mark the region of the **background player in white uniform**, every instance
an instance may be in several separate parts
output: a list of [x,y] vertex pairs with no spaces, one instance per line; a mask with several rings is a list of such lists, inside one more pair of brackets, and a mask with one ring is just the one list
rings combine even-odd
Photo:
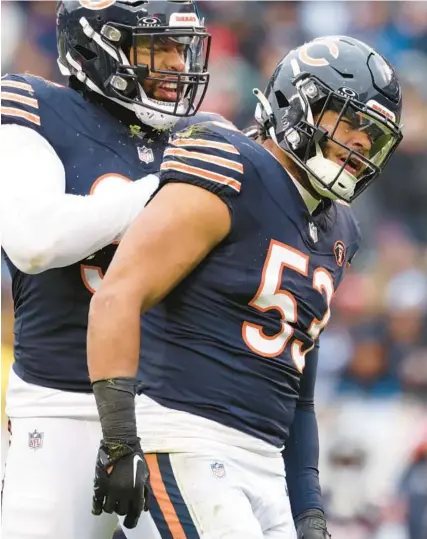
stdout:
[[57,32],[60,70],[71,78],[67,88],[30,75],[6,75],[2,80],[2,124],[1,128],[2,168],[1,219],[3,248],[12,275],[15,310],[15,363],[11,374],[6,408],[12,424],[12,440],[6,464],[2,513],[2,535],[8,539],[109,539],[118,519],[114,514],[96,518],[91,514],[92,478],[100,432],[99,422],[87,372],[86,351],[86,325],[90,299],[116,248],[116,243],[158,185],[157,173],[171,129],[177,121],[184,125],[201,117],[196,114],[208,82],[206,50],[209,38],[193,2],[144,1],[136,3],[85,0],[57,3]]
[[[313,398],[316,374],[318,337],[330,318],[330,302],[359,246],[360,233],[349,204],[378,177],[402,138],[400,127],[401,93],[396,74],[387,61],[370,47],[350,37],[334,36],[310,42],[290,52],[278,65],[258,106],[259,142],[216,121],[194,126],[172,136],[162,164],[161,187],[127,232],[98,291],[91,301],[88,340],[88,361],[103,432],[95,476],[94,508],[134,512],[145,493],[149,469],[152,494],[151,514],[163,538],[186,537],[209,539],[290,539],[295,537],[294,519],[299,539],[324,539],[328,538],[318,476],[318,440]],[[136,390],[145,397],[146,413],[136,429],[134,399]],[[141,336],[139,317],[144,312]],[[140,340],[142,347],[137,381]]]

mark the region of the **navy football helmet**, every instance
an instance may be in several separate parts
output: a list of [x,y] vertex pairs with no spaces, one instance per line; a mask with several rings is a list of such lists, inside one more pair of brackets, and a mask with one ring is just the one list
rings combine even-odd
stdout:
[[[328,36],[311,41],[288,53],[278,65],[263,94],[258,89],[253,90],[259,100],[254,117],[264,133],[278,144],[306,173],[314,189],[323,197],[351,202],[379,175],[402,139],[400,124],[402,104],[401,89],[396,73],[387,60],[366,44],[353,38],[342,36]],[[347,122],[353,130],[363,131],[369,138],[371,148],[368,153],[342,143],[334,136],[341,120]],[[331,141],[343,150],[340,164],[326,158],[322,150]],[[338,113],[334,128],[328,132],[321,124],[327,110]]]
[[[193,0],[78,0],[72,1],[62,0],[57,3],[57,20],[58,64],[63,75],[76,77],[91,90],[115,101],[134,112],[142,123],[160,129],[169,128],[181,117],[194,115],[199,108],[206,92],[209,80],[208,65],[210,38]],[[156,51],[167,47],[168,42],[179,48],[185,67],[183,71],[156,66]],[[156,99],[144,90],[144,84],[151,81],[147,86],[161,85],[168,98],[164,100]],[[147,51],[148,64],[137,64],[137,48],[143,46]]]

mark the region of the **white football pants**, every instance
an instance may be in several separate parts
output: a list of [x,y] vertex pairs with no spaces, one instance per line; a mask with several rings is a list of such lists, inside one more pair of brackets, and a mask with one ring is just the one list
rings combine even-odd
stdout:
[[271,457],[260,456],[235,447],[226,447],[214,444],[210,453],[168,453],[145,454],[150,470],[150,480],[153,493],[151,500],[151,513],[162,539],[297,539],[290,508],[283,471],[283,462],[273,462]]
[[[93,395],[71,393],[44,388],[23,382],[11,371],[7,398],[6,411],[12,422],[12,439],[7,458],[4,481],[2,520],[2,539],[110,539],[117,524],[117,516],[104,514],[94,517],[91,513],[94,471],[97,451],[102,434]],[[287,494],[282,456],[267,456],[223,443],[211,442],[208,450],[204,444],[194,445],[190,452],[145,453],[150,470],[152,491],[150,514],[143,513],[136,529],[124,531],[128,539],[295,539],[296,535]],[[146,420],[143,413],[139,416],[137,410],[137,422]]]
[[[97,516],[91,515],[94,476],[96,457],[102,434],[93,395],[60,391],[29,384],[23,381],[11,370],[6,400],[6,412],[11,421],[11,441],[6,460],[2,505],[2,539],[111,539],[118,522],[117,515],[104,514]],[[161,539],[148,513],[143,513],[136,529],[127,531],[129,539]]]

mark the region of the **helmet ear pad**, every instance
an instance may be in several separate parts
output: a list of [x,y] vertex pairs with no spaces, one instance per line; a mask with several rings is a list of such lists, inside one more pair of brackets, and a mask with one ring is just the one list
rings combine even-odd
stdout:
[[302,107],[301,101],[297,95],[293,96],[284,110],[281,120],[281,126],[284,132],[299,125],[304,118],[304,111]]
[[[282,134],[280,145],[287,150],[290,148],[295,152],[300,159],[307,159],[314,156],[316,152],[315,144],[309,144],[310,141],[317,143],[322,148],[326,141],[325,136],[326,132],[320,127],[316,129],[307,121],[306,112],[303,108],[301,101],[298,95],[294,95],[284,110],[281,120],[283,135]],[[325,99],[323,98],[310,105],[313,117],[322,111]]]
[[[280,119],[280,125],[276,126],[276,135],[279,143],[286,151],[291,146],[294,151],[299,150],[307,144],[308,140],[300,130],[302,123],[305,117],[301,102],[298,96],[294,95],[284,108]],[[276,92],[276,97],[279,92]]]

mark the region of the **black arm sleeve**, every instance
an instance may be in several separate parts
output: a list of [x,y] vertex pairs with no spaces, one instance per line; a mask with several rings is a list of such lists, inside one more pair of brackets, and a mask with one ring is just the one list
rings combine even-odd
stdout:
[[318,357],[318,343],[315,348],[307,354],[305,368],[301,380],[299,400],[297,404],[294,420],[291,426],[288,442],[283,453],[285,463],[288,487],[292,512],[294,518],[309,509],[317,508],[323,510],[319,480],[318,464],[319,454],[318,426],[314,406],[314,394]]

